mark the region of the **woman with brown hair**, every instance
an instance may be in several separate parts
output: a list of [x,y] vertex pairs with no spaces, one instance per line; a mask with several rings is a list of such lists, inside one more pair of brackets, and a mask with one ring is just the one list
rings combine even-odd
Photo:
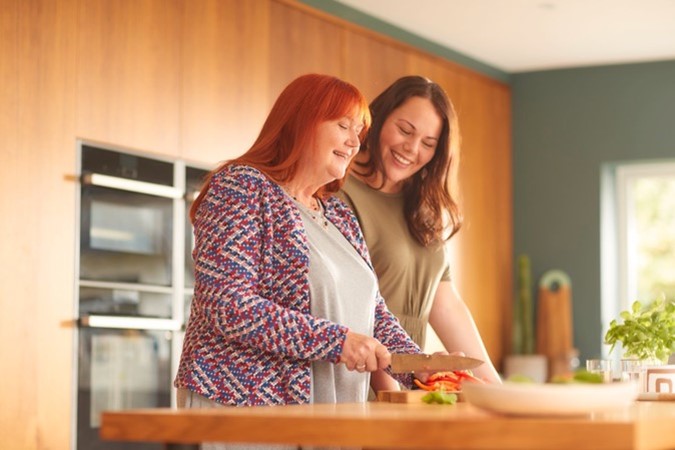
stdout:
[[[487,381],[500,382],[500,377],[491,362],[470,312],[452,283],[446,243],[461,227],[462,217],[457,203],[455,181],[459,155],[459,136],[457,120],[452,104],[443,89],[436,83],[420,76],[408,76],[398,79],[370,103],[373,124],[354,161],[352,175],[348,177],[341,194],[357,215],[378,276],[380,288],[389,309],[397,316],[408,333],[421,346],[425,344],[427,324],[430,324],[447,350],[460,352],[487,361],[473,372]],[[383,384],[377,384],[379,374],[373,376],[373,388],[396,388],[390,377],[382,377]]]

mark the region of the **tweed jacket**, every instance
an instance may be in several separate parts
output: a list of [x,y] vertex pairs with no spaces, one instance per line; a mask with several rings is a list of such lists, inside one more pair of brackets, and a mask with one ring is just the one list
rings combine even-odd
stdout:
[[[195,290],[178,370],[174,385],[179,388],[185,388],[217,402],[232,405],[264,405],[310,403],[311,362],[321,360],[337,363],[348,330],[345,326],[311,315],[308,273],[309,255],[307,237],[298,208],[279,185],[254,168],[242,165],[229,165],[213,176],[195,218],[194,231]],[[378,294],[376,301],[374,336],[393,353],[419,353],[420,349],[407,335]],[[366,246],[356,219],[348,207],[335,196],[325,200],[325,214],[372,268]],[[396,378],[409,387],[412,380],[409,374]]]

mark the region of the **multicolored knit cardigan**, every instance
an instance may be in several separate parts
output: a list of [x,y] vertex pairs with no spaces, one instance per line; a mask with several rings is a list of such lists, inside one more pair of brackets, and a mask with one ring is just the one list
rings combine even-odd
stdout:
[[[195,289],[180,362],[174,386],[185,388],[219,403],[233,405],[266,405],[306,403],[310,401],[311,361],[325,360],[337,364],[348,329],[341,325],[311,315],[308,274],[309,256],[307,238],[298,209],[281,187],[254,168],[231,164],[214,176],[195,219]],[[393,353],[420,353],[420,348],[407,336],[378,293],[376,301],[374,336]],[[325,202],[326,216],[354,246],[361,256],[370,264],[369,256],[357,221],[347,206],[334,196]],[[410,375],[396,376],[399,381],[410,387],[412,380]]]

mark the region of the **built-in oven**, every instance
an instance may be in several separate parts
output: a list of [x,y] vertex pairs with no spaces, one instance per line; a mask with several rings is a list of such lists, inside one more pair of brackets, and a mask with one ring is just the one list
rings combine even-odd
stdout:
[[[80,329],[78,352],[79,363],[77,399],[77,449],[161,449],[159,444],[120,443],[103,441],[98,436],[102,411],[141,408],[169,407],[171,403],[172,345],[174,331],[145,329],[123,328],[117,329],[93,326]],[[121,322],[120,326],[129,326]]]
[[77,293],[78,328],[77,339],[77,380],[74,423],[77,449],[160,449],[161,445],[120,443],[101,441],[98,435],[102,411],[135,408],[168,407],[175,403],[172,384],[182,343],[184,326],[192,293],[193,280],[191,254],[193,243],[192,230],[186,213],[206,173],[206,169],[187,166],[184,162],[168,160],[83,142],[79,148],[81,174]]

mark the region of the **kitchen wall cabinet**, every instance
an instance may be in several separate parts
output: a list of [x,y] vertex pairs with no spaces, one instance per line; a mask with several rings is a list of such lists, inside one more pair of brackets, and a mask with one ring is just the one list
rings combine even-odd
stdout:
[[11,449],[66,448],[70,434],[71,386],[73,380],[72,365],[72,332],[67,320],[72,314],[73,269],[74,201],[72,185],[66,178],[75,172],[74,138],[75,133],[74,112],[71,101],[76,91],[75,60],[77,3],[64,0],[44,1],[0,0],[0,136],[1,172],[0,215],[1,254],[0,263],[0,356],[3,380],[0,395],[4,405],[0,410],[1,447]]
[[239,155],[253,143],[270,106],[269,79],[273,78],[269,72],[270,10],[274,4],[268,1],[205,0],[196,2],[186,2],[182,28],[181,102],[180,155],[183,159],[214,164],[222,160]]
[[80,1],[77,28],[77,91],[75,109],[79,137],[175,156],[179,154],[181,51],[180,33],[183,2],[175,0],[143,0],[135,2],[98,1]]
[[510,129],[510,102],[507,90],[481,78],[462,76],[459,81],[459,100],[457,106],[462,137],[460,180],[465,221],[463,228],[457,236],[457,249],[454,253],[453,271],[459,290],[476,316],[476,320],[491,355],[502,355],[510,349],[511,300],[514,289],[512,278],[512,207]]
[[76,377],[74,370],[76,209],[78,138],[183,160],[207,167],[240,154],[250,145],[278,93],[294,76],[307,72],[333,73],[357,84],[370,99],[398,76],[417,72],[434,78],[446,88],[458,108],[463,140],[461,179],[467,224],[453,242],[455,280],[470,306],[496,364],[505,351],[511,298],[511,202],[510,89],[507,85],[291,0],[138,0],[0,0],[0,149],[3,159],[0,196],[2,246],[0,296],[0,352],[4,369],[0,394],[5,406],[0,413],[0,430],[4,447],[25,449],[70,448],[72,441],[73,402]]
[[307,73],[326,73],[342,77],[345,65],[345,56],[343,52],[343,27],[318,17],[310,12],[295,7],[284,2],[271,2],[270,38],[270,55],[269,68],[271,72],[270,83],[270,92],[272,101],[277,97],[288,83],[298,76]]
[[[361,89],[365,96],[370,100],[374,99],[380,92],[398,78],[404,75],[410,74],[406,66],[408,52],[394,44],[379,40],[369,35],[365,35],[354,30],[346,30],[345,35],[345,52],[347,56],[344,75],[345,79],[353,83]],[[375,59],[373,55],[379,55]]]

